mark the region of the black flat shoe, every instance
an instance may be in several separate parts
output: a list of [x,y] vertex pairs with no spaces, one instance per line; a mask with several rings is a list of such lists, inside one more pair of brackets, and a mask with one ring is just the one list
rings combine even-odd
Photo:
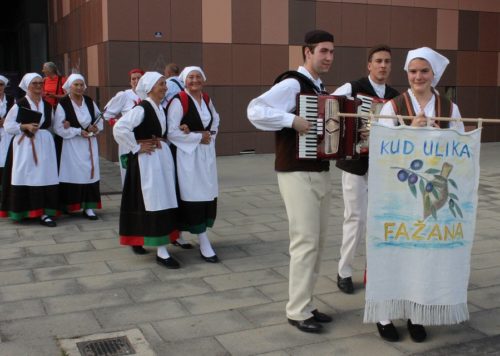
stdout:
[[343,278],[339,276],[341,275],[337,275],[337,285],[339,289],[343,292],[347,294],[353,294],[354,290],[352,279],[353,278],[349,277]]
[[395,327],[392,322],[390,324],[384,325],[383,325],[379,323],[376,324],[377,326],[378,331],[382,339],[383,339],[390,342],[394,342],[399,341],[399,335]]
[[188,243],[182,244],[176,241],[172,242],[173,245],[185,249],[192,249],[193,247],[194,246],[190,243]]
[[157,256],[156,257],[156,261],[158,264],[163,266],[169,269],[176,269],[180,268],[180,263],[171,257],[164,259]]
[[214,256],[208,257],[204,256],[200,250],[200,255],[203,260],[210,263],[216,263],[220,262],[220,261],[216,254],[212,255]]
[[329,315],[319,312],[317,309],[312,311],[313,317],[313,319],[317,322],[323,323],[327,323],[332,322],[333,319]]
[[96,221],[94,220],[98,220],[98,217],[95,215],[88,215],[85,211],[84,209],[82,212],[82,214],[86,219]]
[[56,222],[51,219],[51,218],[47,216],[42,219],[40,219],[40,224],[47,227],[55,227],[57,226]]
[[317,333],[321,332],[323,328],[322,325],[315,321],[314,317],[304,320],[299,320],[301,321],[296,320],[288,319],[288,323],[298,328],[300,331],[312,333]]
[[422,342],[426,339],[427,336],[426,331],[423,325],[417,324],[413,324],[410,319],[408,319],[407,324],[408,330],[410,334],[412,340],[417,343]]
[[131,246],[133,252],[138,255],[144,255],[149,253],[149,251],[143,248],[145,247],[142,246]]

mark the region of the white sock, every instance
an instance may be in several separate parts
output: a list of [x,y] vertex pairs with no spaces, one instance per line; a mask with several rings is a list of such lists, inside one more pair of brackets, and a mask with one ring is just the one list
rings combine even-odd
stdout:
[[85,209],[85,213],[89,216],[95,216],[95,214],[93,210],[91,209]]
[[52,219],[47,215],[45,214],[43,215],[39,218],[43,221],[45,220],[49,221],[52,221]]
[[378,322],[380,323],[380,324],[384,326],[387,325],[391,324],[393,322],[390,320],[383,320]]
[[157,250],[157,256],[163,259],[166,259],[170,257],[170,256],[166,247],[167,246],[159,246]]
[[184,239],[182,233],[179,233],[179,236],[177,240],[176,240],[179,244],[183,245],[189,243],[188,241]]
[[207,257],[211,257],[215,255],[215,251],[214,251],[208,238],[208,236],[206,232],[199,234],[198,235],[200,247],[200,250],[203,256]]

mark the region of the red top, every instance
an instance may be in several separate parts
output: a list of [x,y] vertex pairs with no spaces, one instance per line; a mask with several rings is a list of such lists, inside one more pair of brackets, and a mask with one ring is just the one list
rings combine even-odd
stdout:
[[50,94],[64,95],[64,91],[63,91],[62,87],[66,80],[66,78],[61,76],[55,76],[51,78],[49,77],[44,77],[43,94],[43,98],[48,102],[54,107],[56,106],[58,100],[56,98],[48,97],[45,95]]

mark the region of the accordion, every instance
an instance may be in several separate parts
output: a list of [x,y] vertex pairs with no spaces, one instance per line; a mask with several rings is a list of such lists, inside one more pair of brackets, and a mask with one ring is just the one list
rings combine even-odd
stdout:
[[333,160],[342,159],[358,159],[360,155],[356,150],[359,139],[358,131],[360,127],[357,117],[342,117],[338,113],[349,113],[356,114],[361,100],[349,98],[345,96],[298,94],[297,101],[297,115],[306,119],[311,124],[311,128],[307,134],[301,135],[297,134],[297,159]]
[[[376,115],[380,114],[380,112],[383,106],[388,100],[375,97],[365,94],[358,93],[356,98],[360,100],[360,104],[357,108],[357,114],[372,114]],[[368,140],[359,140],[356,145],[356,153],[362,156],[368,154],[368,147],[369,145]],[[359,117],[357,123],[357,127],[358,131],[364,129],[370,130],[370,118],[366,117]]]

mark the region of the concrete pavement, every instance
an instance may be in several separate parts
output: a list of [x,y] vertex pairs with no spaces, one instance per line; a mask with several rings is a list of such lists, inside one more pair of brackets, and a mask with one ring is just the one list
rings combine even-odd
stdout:
[[[223,157],[218,158],[220,189],[218,217],[215,227],[209,234],[222,263],[209,265],[201,260],[197,250],[184,250],[171,246],[168,250],[183,264],[180,270],[169,270],[154,264],[154,251],[145,256],[136,256],[127,248],[119,246],[117,237],[120,197],[120,179],[117,165],[104,161],[101,166],[102,174],[103,208],[96,222],[84,220],[79,214],[58,219],[58,228],[49,229],[32,222],[13,223],[5,219],[0,220],[0,355],[61,355],[57,339],[138,328],[158,355],[404,355],[463,355],[500,354],[500,143],[482,144],[477,234],[473,250],[469,297],[471,321],[452,327],[428,327],[429,339],[420,345],[412,342],[402,322],[397,322],[403,339],[397,343],[386,343],[379,338],[374,325],[363,325],[364,292],[362,278],[364,266],[364,246],[359,246],[354,275],[356,294],[349,296],[337,291],[336,278],[343,209],[339,170],[332,168],[331,233],[323,254],[323,263],[315,295],[318,308],[333,315],[334,320],[321,335],[305,334],[287,324],[283,308],[287,299],[288,257],[288,238],[286,214],[277,187],[272,155],[258,155]],[[195,236],[186,236],[195,244]]]

